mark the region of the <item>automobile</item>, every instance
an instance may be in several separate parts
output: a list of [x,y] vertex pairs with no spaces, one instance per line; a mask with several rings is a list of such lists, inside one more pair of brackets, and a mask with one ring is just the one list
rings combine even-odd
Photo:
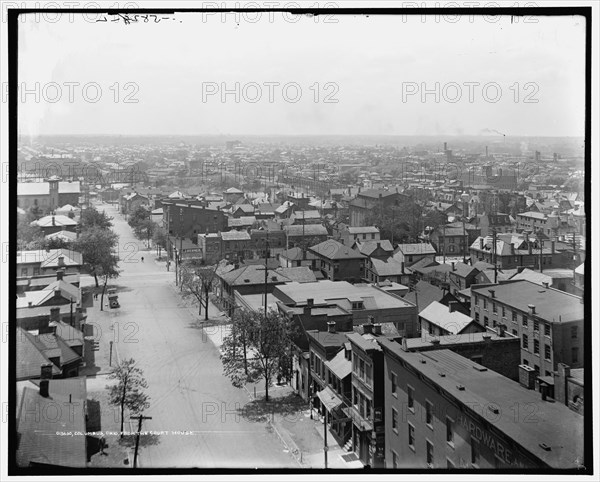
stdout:
[[120,307],[120,305],[118,301],[118,296],[115,288],[110,288],[108,291],[108,296],[109,304],[110,308],[116,308]]

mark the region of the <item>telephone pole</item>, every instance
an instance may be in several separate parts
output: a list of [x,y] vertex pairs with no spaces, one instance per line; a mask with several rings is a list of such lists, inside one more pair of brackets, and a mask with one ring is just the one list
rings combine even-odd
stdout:
[[153,417],[144,416],[140,414],[141,415],[130,417],[130,419],[137,419],[138,421],[138,428],[136,436],[136,442],[134,455],[133,468],[137,468],[137,460],[139,448],[140,435],[142,426],[142,421],[145,420],[151,420],[152,418]]

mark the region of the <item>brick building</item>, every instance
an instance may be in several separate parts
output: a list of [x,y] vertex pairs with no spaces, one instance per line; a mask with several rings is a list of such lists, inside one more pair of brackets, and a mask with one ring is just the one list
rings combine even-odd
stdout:
[[583,303],[581,298],[555,289],[543,287],[529,281],[524,280],[513,282],[509,281],[498,285],[471,286],[471,316],[484,326],[495,327],[500,324],[505,325],[507,330],[521,339],[521,365],[531,368],[531,387],[533,388],[536,376],[551,376],[561,362],[575,368],[582,368],[584,363],[583,340],[585,335]]
[[195,205],[191,203],[171,202],[163,201],[162,205],[163,209],[163,226],[165,226],[168,234],[176,236],[183,236],[187,238],[196,239],[198,234],[205,233],[215,233],[227,230],[227,217],[223,211],[206,208],[202,205]]
[[365,275],[365,264],[366,256],[348,246],[343,245],[337,241],[330,239],[309,248],[309,252],[313,253],[317,257],[316,264],[317,268],[320,269],[326,279],[333,281],[341,281],[358,282],[364,279]]
[[[405,352],[398,342],[379,340],[384,353],[385,441],[385,463],[387,468],[438,469],[474,469],[581,468],[584,464],[583,418],[563,405],[544,400],[539,394],[450,350],[438,350],[434,352]],[[538,423],[527,423],[533,412]]]

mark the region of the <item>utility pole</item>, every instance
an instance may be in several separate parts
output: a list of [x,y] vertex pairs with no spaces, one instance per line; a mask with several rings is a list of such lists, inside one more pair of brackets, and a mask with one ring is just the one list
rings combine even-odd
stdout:
[[495,228],[492,231],[493,254],[494,276],[494,282],[496,285],[497,281],[497,273],[498,269],[497,262],[497,239],[496,235],[497,235]]
[[443,229],[442,247],[443,253],[443,262],[445,265],[446,259],[446,236],[446,224],[444,224]]
[[265,265],[264,294],[264,317],[266,321],[267,315],[268,309],[267,305],[268,289],[268,265],[269,243],[269,232],[267,227],[266,235],[265,250]]
[[329,468],[328,467],[328,451],[327,430],[327,410],[325,407],[324,424],[324,457],[325,469]]
[[70,299],[70,325],[73,326],[73,302],[74,304],[72,297]]
[[142,421],[145,420],[151,420],[152,418],[153,417],[144,416],[140,414],[140,415],[129,418],[132,419],[137,419],[138,421],[138,428],[136,436],[136,442],[134,455],[133,468],[137,468],[137,461],[139,446],[140,436],[142,425]]
[[572,244],[573,254],[572,258],[573,280],[575,280],[575,272],[577,265],[576,266],[577,260],[577,255],[576,240],[575,238],[576,234],[574,231],[572,234]]
[[539,261],[540,273],[544,272],[543,271],[543,240],[541,237],[541,231],[538,231],[538,240],[540,245],[539,250],[540,248],[540,254]]

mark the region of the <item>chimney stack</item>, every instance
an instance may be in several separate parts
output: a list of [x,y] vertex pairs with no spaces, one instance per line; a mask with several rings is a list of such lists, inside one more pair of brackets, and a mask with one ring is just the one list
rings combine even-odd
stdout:
[[58,269],[56,272],[56,277],[57,281],[63,280],[64,274],[64,269]]
[[533,315],[534,314],[536,313],[535,309],[535,305],[531,304],[528,304],[529,312],[529,313]]
[[493,298],[494,300],[495,296],[495,291],[494,289],[490,289],[488,290],[491,296],[491,298]]
[[336,322],[334,321],[328,321],[327,324],[327,331],[330,333],[335,333],[336,331]]
[[57,297],[61,297],[61,290],[57,288],[57,289],[54,290],[54,296]]
[[381,335],[382,333],[382,327],[381,323],[375,323],[377,324],[373,324],[373,334],[377,335]]
[[483,237],[480,237],[480,250],[483,250],[484,245],[484,241]]
[[55,216],[53,214],[52,217],[52,225],[55,226],[56,226],[55,220]]
[[52,307],[50,310],[50,321],[60,321],[60,307]]
[[368,322],[365,324],[363,324],[363,333],[366,334],[372,334],[373,332],[373,327],[374,325],[373,320],[374,320],[373,316],[369,316],[368,318]]
[[401,273],[404,274],[405,274],[405,263],[403,260],[401,263]]
[[454,262],[451,262],[452,270],[453,272],[456,271],[456,262],[452,261]]
[[448,303],[449,311],[450,313],[455,312],[457,302],[455,301],[451,301]]
[[41,365],[40,381],[39,392],[40,396],[45,397],[45,398],[49,397],[49,381],[52,377],[52,367],[53,367],[52,363],[45,363]]
[[65,265],[64,260],[64,256],[60,255],[62,256],[58,256],[58,264],[59,266],[63,266]]
[[548,289],[549,287],[549,283],[547,282],[542,282],[542,284],[544,287],[544,288]]
[[312,298],[308,298],[306,301],[307,307],[312,308],[314,305],[314,299]]

